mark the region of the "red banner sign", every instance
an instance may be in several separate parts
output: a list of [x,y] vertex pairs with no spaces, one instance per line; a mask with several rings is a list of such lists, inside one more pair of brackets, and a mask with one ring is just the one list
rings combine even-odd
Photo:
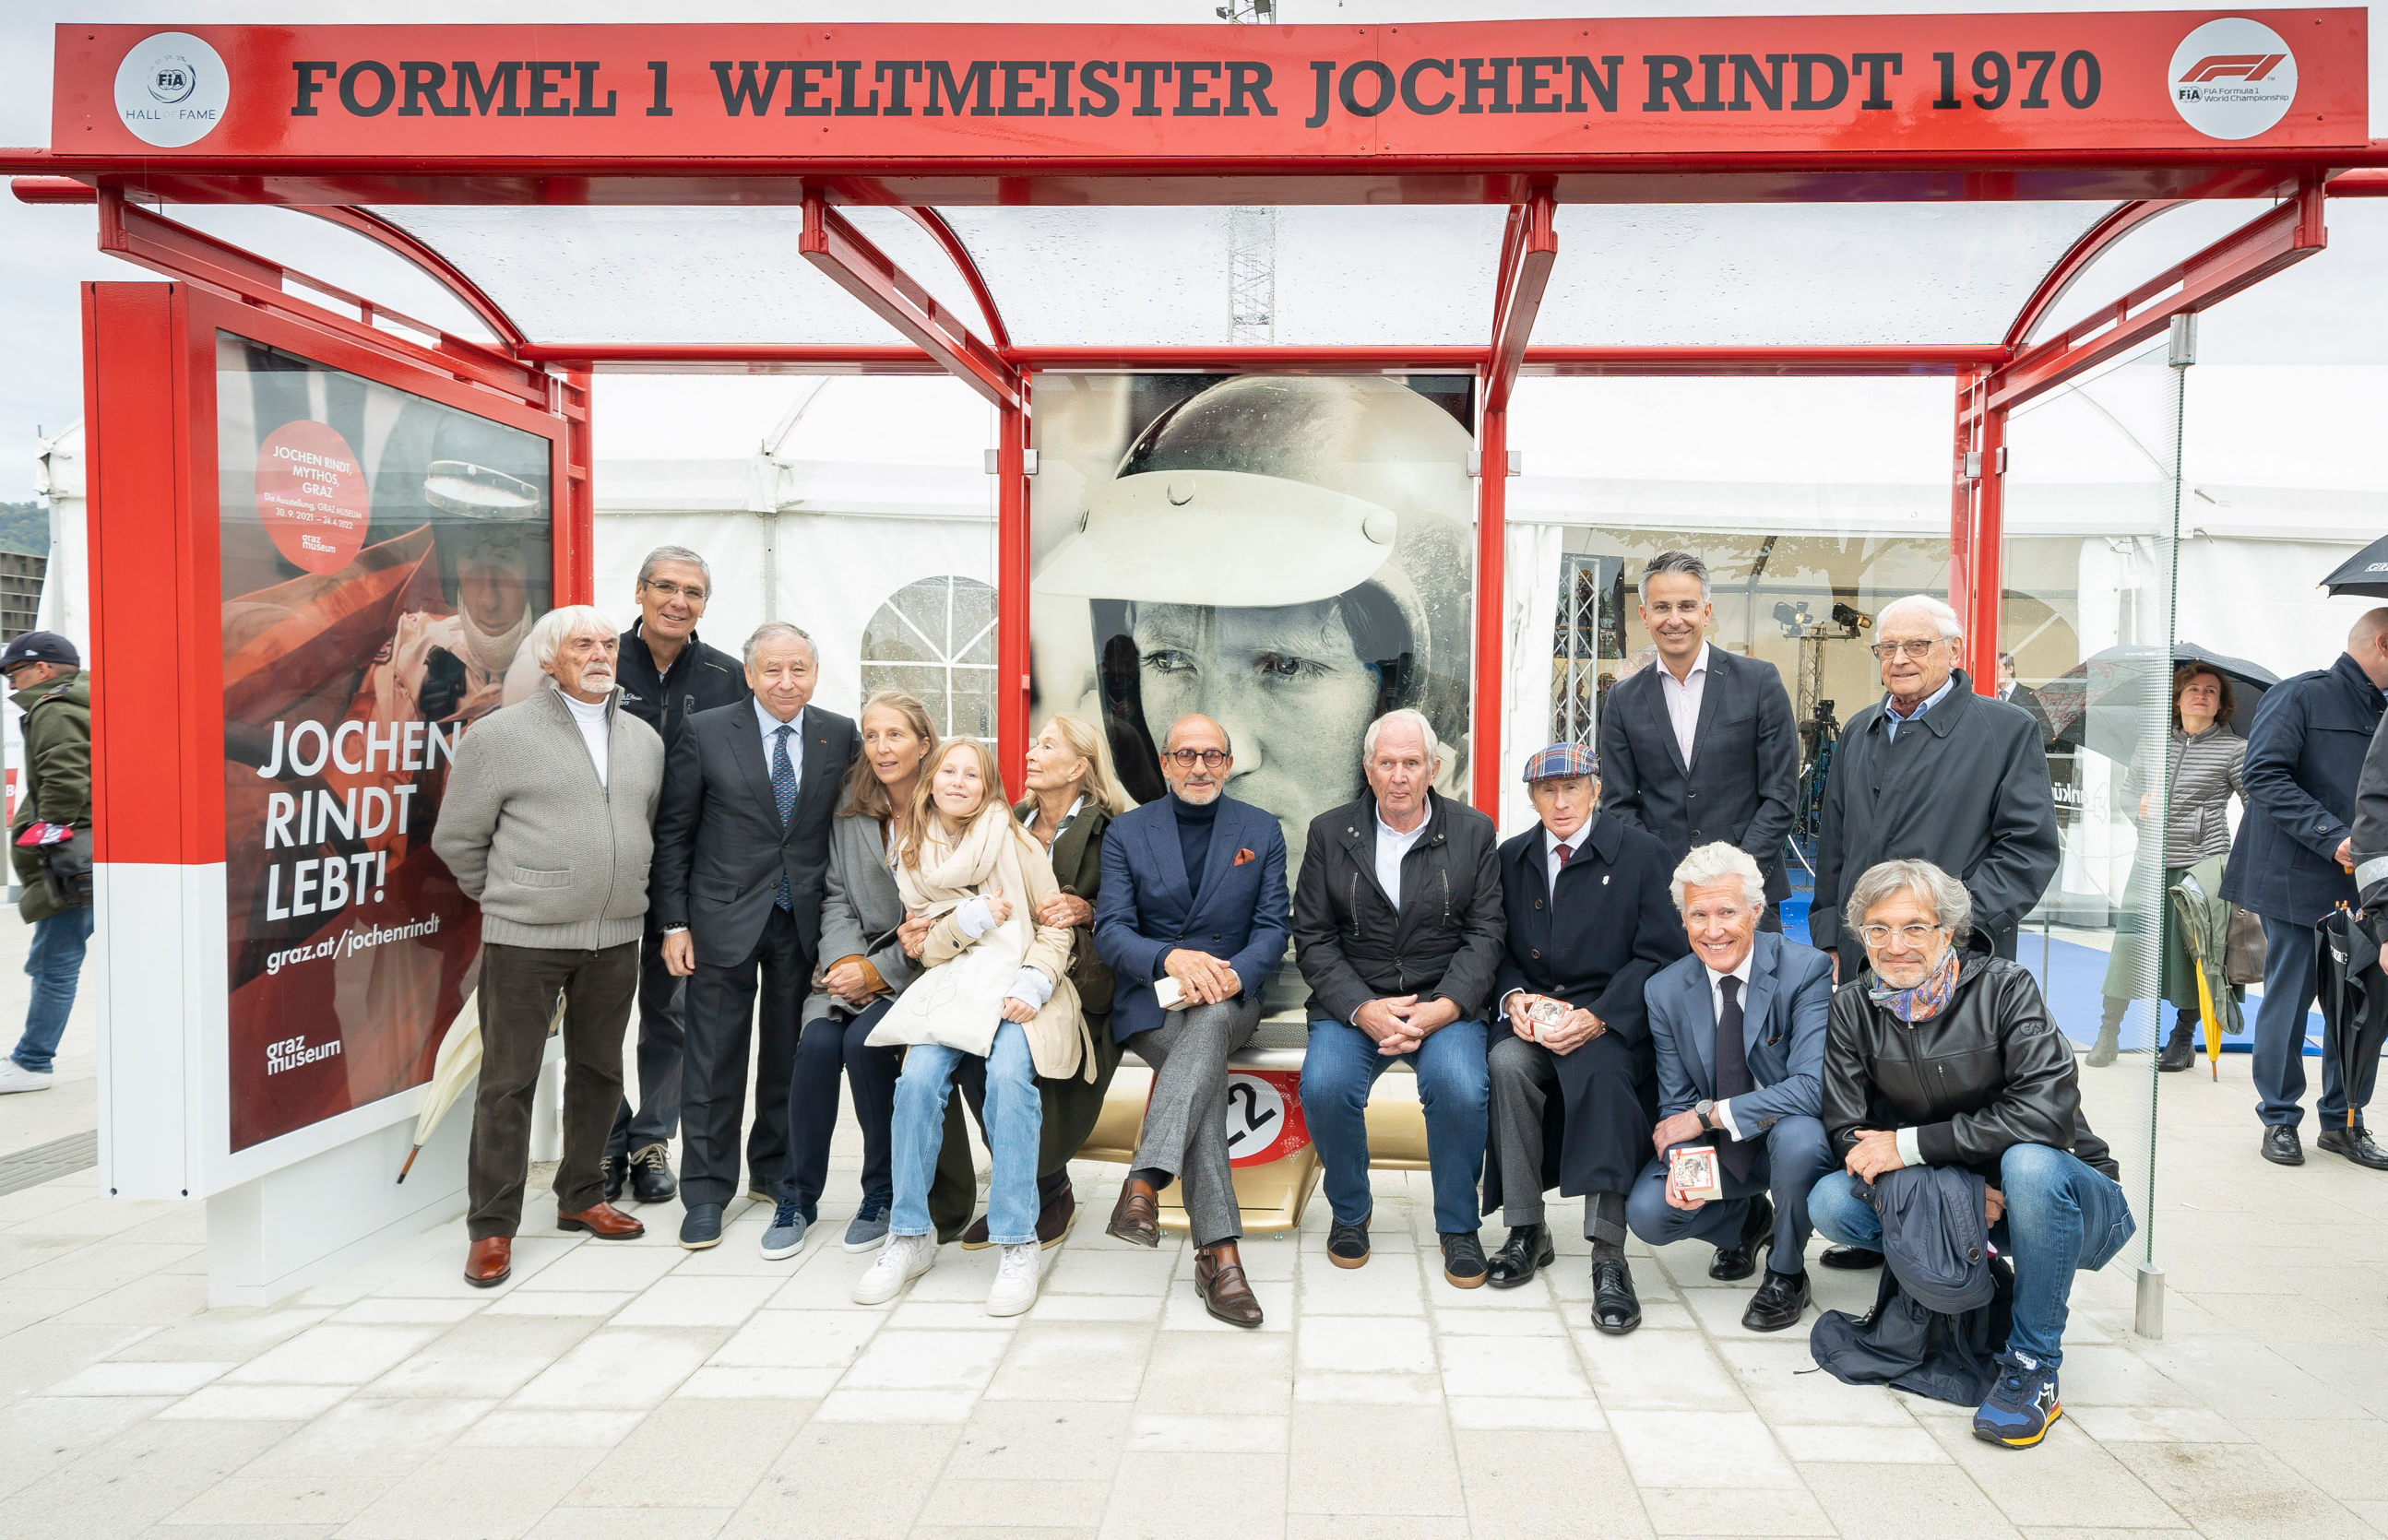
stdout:
[[62,153],[214,159],[250,157],[440,158],[799,158],[1089,162],[1439,156],[1539,160],[1595,155],[2173,150],[2234,145],[2328,147],[2368,143],[2365,10],[1620,19],[1380,26],[722,25],[190,27],[60,26],[52,147]]

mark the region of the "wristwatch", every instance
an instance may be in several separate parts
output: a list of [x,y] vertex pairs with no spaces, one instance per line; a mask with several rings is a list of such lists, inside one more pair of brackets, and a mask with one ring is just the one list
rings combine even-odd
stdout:
[[1718,1126],[1714,1120],[1713,1115],[1717,1103],[1712,1099],[1705,1099],[1696,1103],[1693,1110],[1702,1125],[1703,1129],[1712,1132],[1717,1131]]

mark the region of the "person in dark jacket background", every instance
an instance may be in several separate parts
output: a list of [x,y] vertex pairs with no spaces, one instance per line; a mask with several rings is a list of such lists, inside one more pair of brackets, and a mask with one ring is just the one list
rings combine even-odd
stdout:
[[[2305,1016],[2316,996],[2316,922],[2357,895],[2351,827],[2368,751],[2382,718],[2382,690],[2388,688],[2388,609],[2373,609],[2354,623],[2342,655],[2327,669],[2297,675],[2267,691],[2250,726],[2241,773],[2246,807],[2226,869],[2220,895],[2259,916],[2266,939],[2265,984],[2255,1024],[2252,1070],[2264,1130],[2259,1150],[2275,1164],[2301,1165]],[[2323,1055],[2319,1146],[2370,1168],[2388,1168],[2388,1156],[2362,1126],[2359,1104],[2355,1129],[2346,1128],[2348,1101],[2333,1057]]]
[[1600,711],[1599,755],[1603,772],[1602,806],[1621,822],[1652,832],[1678,863],[1696,846],[1724,840],[1749,852],[1764,875],[1766,900],[1760,928],[1780,929],[1779,903],[1791,892],[1783,857],[1797,792],[1799,738],[1786,691],[1774,666],[1713,647],[1706,638],[1712,620],[1708,568],[1695,554],[1670,550],[1651,560],[1641,579],[1641,620],[1657,643],[1658,663],[1617,683]]
[[[1507,921],[1505,952],[1493,987],[1506,1028],[1489,1045],[1492,1135],[1485,1164],[1483,1210],[1500,1209],[1512,1234],[1496,1259],[1505,1286],[1522,1281],[1547,1260],[1543,1197],[1550,1187],[1585,1198],[1584,1234],[1593,1242],[1594,1325],[1617,1336],[1638,1328],[1642,1316],[1623,1247],[1628,1232],[1627,1195],[1648,1156],[1657,1107],[1655,1055],[1645,1015],[1645,987],[1654,973],[1689,950],[1667,887],[1673,865],[1658,839],[1598,810],[1600,761],[1581,744],[1556,744],[1533,753],[1523,771],[1541,824],[1502,844],[1499,858]],[[1556,1023],[1536,1021],[1532,1008],[1546,1002],[1563,1007]]]
[[1333,1219],[1327,1244],[1328,1259],[1347,1269],[1367,1261],[1370,1206],[1365,1108],[1375,1079],[1398,1057],[1413,1065],[1426,1123],[1435,1213],[1447,1281],[1466,1289],[1482,1285],[1487,1269],[1478,1236],[1477,1181],[1486,1141],[1486,1012],[1505,936],[1496,829],[1490,818],[1431,789],[1446,755],[1426,716],[1404,707],[1378,717],[1364,736],[1363,767],[1368,789],[1360,798],[1311,821],[1294,903],[1293,933],[1299,967],[1313,992],[1301,1096],[1322,1160]]
[[1975,1436],[2014,1448],[2036,1445],[2061,1413],[2056,1382],[2075,1273],[2102,1268],[2136,1231],[2112,1155],[2081,1115],[2074,1052],[2049,1015],[2036,982],[2019,964],[1970,953],[1962,944],[1973,915],[1967,890],[1930,862],[1903,860],[1876,865],[1853,882],[1843,921],[1866,947],[1869,970],[1835,991],[1825,1049],[1822,1106],[1826,1135],[1843,1168],[1825,1175],[1810,1193],[1810,1215],[1818,1231],[1842,1244],[1880,1251],[1883,1228],[1865,1186],[1887,1172],[1912,1166],[1961,1166],[1984,1178],[1990,1237],[2014,1267],[2013,1325],[1998,1379],[1974,1419]]
[[1916,594],[1893,601],[1878,613],[1874,647],[1886,697],[1855,713],[1838,741],[1822,808],[1810,931],[1811,943],[1836,955],[1838,978],[1852,978],[1859,957],[1839,957],[1841,912],[1850,882],[1874,865],[1893,859],[1927,860],[1964,883],[1972,903],[1971,947],[2013,958],[2017,925],[2043,894],[2061,857],[2053,799],[2039,728],[2022,710],[1979,696],[1958,662],[1962,633],[1956,613],[1938,600]]
[[[641,618],[620,636],[618,660],[621,707],[656,731],[668,753],[688,714],[743,700],[750,693],[738,660],[701,642],[694,630],[710,597],[709,565],[694,551],[667,544],[652,550],[641,562],[634,593]],[[626,1183],[641,1203],[668,1202],[678,1193],[667,1146],[678,1129],[680,1099],[685,984],[662,964],[662,931],[653,927],[653,910],[640,957],[637,1110],[626,1095],[616,1114],[605,1151],[605,1192],[608,1202],[620,1197]]]
[[33,980],[24,1029],[9,1057],[0,1061],[0,1094],[48,1089],[52,1083],[54,1056],[73,1005],[95,913],[91,904],[61,909],[49,897],[39,854],[14,843],[36,821],[87,832],[92,827],[92,750],[90,680],[70,640],[53,632],[33,631],[18,636],[0,655],[0,675],[7,678],[15,704],[25,713],[22,730],[24,764],[18,811],[10,828],[10,854],[21,887],[20,914],[34,928],[25,968]]

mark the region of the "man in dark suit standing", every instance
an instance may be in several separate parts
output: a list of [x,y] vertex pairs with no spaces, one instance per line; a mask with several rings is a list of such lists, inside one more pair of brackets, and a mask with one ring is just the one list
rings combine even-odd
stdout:
[[[711,593],[709,568],[698,552],[667,545],[651,551],[641,564],[634,596],[641,616],[619,639],[620,707],[656,730],[667,756],[687,719],[697,712],[746,700],[750,692],[737,660],[701,642],[695,632]],[[605,1151],[604,1185],[608,1202],[619,1197],[626,1184],[641,1203],[668,1202],[677,1194],[667,1146],[679,1128],[685,984],[662,963],[663,932],[650,924],[641,952],[636,1112],[626,1094],[618,1109]]]
[[1783,856],[1797,796],[1799,740],[1787,693],[1773,666],[1712,647],[1706,637],[1713,620],[1708,568],[1696,555],[1676,549],[1652,559],[1640,580],[1640,617],[1658,648],[1658,663],[1620,682],[1611,691],[1600,719],[1599,756],[1603,771],[1603,811],[1654,835],[1678,863],[1696,846],[1723,840],[1748,852],[1766,877],[1762,928],[1779,930],[1778,903],[1791,891]]
[[669,757],[656,820],[653,892],[667,967],[689,979],[685,1041],[680,1244],[698,1250],[719,1243],[723,1207],[737,1190],[739,1130],[746,1094],[746,1066],[759,977],[762,1004],[756,1125],[747,1142],[750,1195],[774,1193],[788,1153],[787,1094],[793,1077],[799,1013],[818,950],[831,827],[841,777],[859,751],[854,721],[807,705],[819,674],[817,650],[805,631],[774,621],[756,628],[743,650],[751,699],[688,717]]
[[[1194,1281],[1209,1315],[1233,1325],[1256,1329],[1264,1317],[1239,1262],[1240,1209],[1234,1191],[1226,1127],[1228,1055],[1249,1041],[1257,1026],[1263,987],[1284,954],[1289,935],[1285,841],[1277,816],[1225,795],[1235,760],[1226,730],[1208,717],[1189,714],[1171,726],[1160,763],[1170,793],[1113,819],[1104,839],[1094,932],[1098,954],[1117,972],[1110,1026],[1120,1042],[1150,1064],[1155,1076],[1136,1155],[1106,1230],[1113,1237],[1150,1248],[1159,1244],[1158,1193],[1175,1180],[1183,1181],[1183,1200],[1197,1254]],[[1164,1005],[1158,990],[1165,984],[1173,1003]]]
[[[2260,916],[2267,945],[2264,991],[2255,1024],[2252,1070],[2264,1130],[2259,1153],[2276,1164],[2301,1165],[2305,1018],[2317,993],[2315,924],[2340,904],[2357,902],[2357,859],[2371,867],[2371,850],[2357,857],[2352,837],[2366,756],[2382,718],[2382,689],[2388,689],[2388,609],[2374,609],[2356,621],[2342,654],[2328,669],[2300,674],[2267,690],[2250,726],[2242,773],[2246,806],[2226,868],[2220,895]],[[2369,1168],[2388,1168],[2388,1157],[2362,1125],[2361,1087],[2348,1128],[2349,1096],[2332,1055],[2323,1054],[2319,1146]]]
[[[1808,1193],[1835,1164],[1821,1120],[1823,1071],[1833,991],[1831,961],[1820,952],[1757,930],[1763,879],[1746,852],[1721,841],[1698,848],[1675,868],[1670,886],[1694,953],[1654,974],[1645,991],[1658,1079],[1661,1119],[1652,1136],[1657,1155],[1628,1198],[1629,1223],[1635,1234],[1655,1247],[1695,1237],[1717,1247],[1708,1276],[1721,1281],[1743,1280],[1758,1270],[1757,1253],[1772,1245],[1767,1269],[1741,1320],[1747,1331],[1776,1332],[1798,1323],[1810,1296],[1803,1258],[1811,1231]],[[1706,1200],[1682,1193],[1670,1177],[1670,1152],[1691,1143],[1715,1146],[1723,1196]]]
[[2044,748],[2055,737],[2052,722],[2037,692],[2018,682],[2015,660],[2011,652],[2001,652],[1998,659],[1998,699],[2024,711],[2033,718],[2040,732]]
[[1518,1287],[1554,1258],[1544,1224],[1543,1194],[1551,1186],[1585,1198],[1584,1233],[1593,1243],[1594,1325],[1617,1336],[1637,1329],[1642,1318],[1625,1254],[1628,1193],[1647,1159],[1656,1109],[1655,1070],[1643,994],[1650,976],[1687,949],[1666,887],[1672,864],[1657,839],[1600,809],[1600,762],[1581,744],[1557,744],[1533,753],[1523,774],[1541,824],[1502,844],[1499,854],[1506,922],[1505,951],[1492,988],[1507,1029],[1492,1032],[1489,1047],[1491,1142],[1486,1160],[1483,1211],[1500,1210],[1510,1233],[1489,1269],[1494,1287]]

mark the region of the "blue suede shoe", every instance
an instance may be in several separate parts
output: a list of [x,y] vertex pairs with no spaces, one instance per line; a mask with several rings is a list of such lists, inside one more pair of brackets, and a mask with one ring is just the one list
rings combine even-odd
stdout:
[[861,1253],[874,1250],[883,1243],[889,1231],[889,1203],[888,1198],[866,1196],[845,1232],[843,1243],[845,1250],[850,1253]]
[[773,1218],[761,1239],[760,1255],[764,1260],[778,1261],[794,1256],[802,1250],[808,1222],[795,1199],[781,1199],[777,1204]]
[[2027,1448],[2043,1440],[2049,1428],[2064,1415],[2058,1397],[2058,1372],[2018,1351],[2011,1350],[2001,1358],[2001,1373],[1972,1422],[1976,1438],[2011,1448]]

